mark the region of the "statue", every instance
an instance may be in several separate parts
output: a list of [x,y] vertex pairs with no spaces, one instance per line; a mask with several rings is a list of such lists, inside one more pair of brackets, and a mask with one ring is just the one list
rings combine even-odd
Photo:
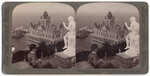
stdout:
[[136,22],[136,18],[134,17],[132,17],[130,18],[131,24],[129,28],[127,24],[125,21],[125,25],[127,29],[131,31],[126,37],[126,43],[127,45],[125,49],[129,49],[124,53],[127,55],[131,57],[133,57],[138,56],[139,52],[139,24],[140,23]]
[[64,40],[65,46],[62,48],[65,49],[63,53],[70,56],[75,56],[75,45],[76,41],[75,37],[76,39],[75,32],[75,28],[76,24],[73,17],[71,16],[69,16],[68,19],[69,23],[67,27],[64,21],[63,23],[64,27],[68,30],[68,33],[64,36]]

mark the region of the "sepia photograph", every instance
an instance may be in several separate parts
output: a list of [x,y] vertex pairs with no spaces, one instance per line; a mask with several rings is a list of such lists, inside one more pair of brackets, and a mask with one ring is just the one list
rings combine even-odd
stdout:
[[148,2],[102,2],[97,2],[4,2],[2,6],[2,60],[2,70],[3,74],[92,74],[90,75],[97,74],[144,74],[148,73],[149,66],[148,57],[149,57],[148,50]]
[[88,3],[83,5],[78,8],[76,18],[77,16],[77,25],[76,32],[77,30],[76,39],[76,68],[85,69],[94,69],[92,68],[101,69],[128,69],[139,68],[139,54],[140,56],[139,47],[139,20],[139,13],[138,9],[134,6],[129,4],[123,3]]
[[[12,67],[15,68],[75,68],[90,69],[95,68],[120,69],[124,69],[139,68],[139,12],[136,7],[132,5],[124,3],[90,3],[80,6],[76,13],[72,7],[66,4],[58,3],[25,3],[19,5],[14,8],[12,15]],[[77,22],[76,24],[75,19]]]
[[75,68],[75,59],[76,61],[75,54],[75,30],[76,26],[75,17],[75,13],[74,9],[70,6],[66,4],[60,3],[24,3],[16,6],[13,11],[12,16],[12,67],[15,68],[23,69],[30,68],[56,68]]

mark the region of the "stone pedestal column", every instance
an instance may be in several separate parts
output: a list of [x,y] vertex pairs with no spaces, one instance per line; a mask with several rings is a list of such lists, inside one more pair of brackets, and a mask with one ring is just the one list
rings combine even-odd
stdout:
[[118,66],[122,68],[126,68],[126,69],[135,67],[139,65],[139,56],[131,57],[125,54],[127,53],[124,52],[122,53],[120,53],[116,54],[116,59],[119,64]]
[[75,66],[75,56],[76,55],[72,56],[67,55],[62,52],[59,52],[54,54],[54,58],[55,66],[57,66],[59,68],[70,68]]

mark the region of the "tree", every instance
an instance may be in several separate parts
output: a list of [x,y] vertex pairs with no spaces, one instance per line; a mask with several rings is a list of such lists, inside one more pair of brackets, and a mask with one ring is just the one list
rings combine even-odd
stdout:
[[111,57],[113,54],[111,47],[110,42],[108,42],[108,41],[104,39],[104,41],[101,48],[99,48],[99,52],[97,53],[101,56],[99,57],[102,58]]
[[39,46],[37,48],[37,53],[36,51],[37,58],[41,58],[41,57],[43,53],[43,57],[46,56],[44,55],[48,53],[46,52],[48,52],[46,48],[47,46],[46,47],[46,42],[42,41],[38,44]]
[[111,53],[110,44],[109,42],[105,40],[105,43],[104,41],[103,45],[105,52],[105,57],[110,57]]
[[97,53],[100,59],[103,59],[105,55],[105,51],[104,47],[100,47],[102,48],[99,48]]

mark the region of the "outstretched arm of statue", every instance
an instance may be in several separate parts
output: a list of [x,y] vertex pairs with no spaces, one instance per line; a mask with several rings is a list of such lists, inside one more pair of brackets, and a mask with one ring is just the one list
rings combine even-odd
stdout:
[[129,26],[128,28],[127,22],[125,22],[125,25],[128,30],[131,30]]
[[63,23],[64,27],[68,30],[69,29],[66,25],[64,21]]

